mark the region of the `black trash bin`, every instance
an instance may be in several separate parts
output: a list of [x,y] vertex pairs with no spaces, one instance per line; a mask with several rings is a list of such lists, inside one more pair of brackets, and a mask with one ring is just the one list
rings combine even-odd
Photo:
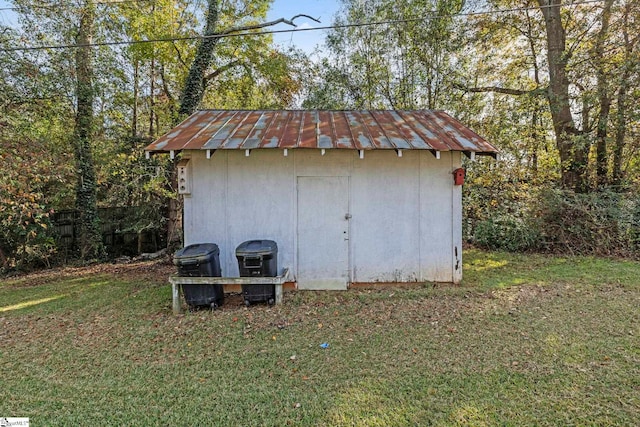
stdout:
[[[241,277],[277,277],[277,243],[271,240],[252,240],[244,242],[237,247],[236,253]],[[261,302],[265,301],[270,305],[275,304],[275,285],[271,284],[269,285],[242,285],[242,291],[245,305],[248,306],[253,302]]]
[[[219,249],[217,245],[212,243],[206,243],[204,244],[196,244],[190,245],[176,252],[173,259],[174,263],[178,268],[178,275],[182,277],[221,277],[221,271],[219,257]],[[200,285],[190,285],[186,284],[182,286],[183,294],[188,305],[192,307],[208,307],[215,308],[222,305],[224,300],[224,292],[222,284]]]

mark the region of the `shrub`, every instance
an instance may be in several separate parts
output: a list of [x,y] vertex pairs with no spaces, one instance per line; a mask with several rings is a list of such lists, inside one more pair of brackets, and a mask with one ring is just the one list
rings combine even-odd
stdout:
[[545,189],[540,192],[540,196],[533,212],[539,218],[544,241],[555,252],[566,252],[575,254],[613,255],[628,256],[637,254],[638,247],[633,238],[638,232],[637,210],[638,206],[638,197],[632,194],[617,193],[606,190],[585,194],[578,194],[571,191],[552,189]]
[[56,252],[55,244],[53,240],[49,215],[49,210],[46,206],[45,192],[48,181],[44,176],[49,172],[47,163],[37,164],[21,157],[17,142],[2,142],[4,150],[0,155],[0,168],[4,171],[0,176],[0,270],[21,269],[36,265],[49,265],[49,260]]
[[506,215],[479,222],[476,226],[475,232],[474,241],[478,246],[494,250],[502,250],[515,252],[520,251],[529,251],[541,249],[541,238],[540,231],[535,227],[531,227],[520,219]]
[[[467,240],[483,248],[511,251],[545,251],[557,253],[592,255],[640,256],[640,197],[634,193],[619,193],[607,190],[583,194],[543,186],[532,191],[517,191],[502,182],[500,195],[496,197],[495,188],[469,188],[464,190],[472,194],[465,198],[474,206],[465,206]],[[486,203],[492,196],[501,203]]]

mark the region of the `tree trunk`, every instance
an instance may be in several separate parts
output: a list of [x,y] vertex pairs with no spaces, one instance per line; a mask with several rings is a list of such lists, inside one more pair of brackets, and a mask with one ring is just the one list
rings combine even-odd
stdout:
[[[134,63],[133,90],[133,106],[132,116],[131,131],[132,141],[135,141],[137,134],[138,114],[139,80],[139,60],[136,59]],[[135,149],[135,143],[133,143],[133,144]]]
[[[195,112],[203,98],[205,86],[204,81],[205,73],[210,64],[213,57],[213,51],[218,42],[218,38],[204,38],[199,41],[196,53],[187,77],[181,99],[179,113],[180,119]],[[218,12],[219,0],[208,0],[208,8],[204,36],[213,36],[216,32],[218,21]]]
[[154,126],[155,120],[154,121],[155,98],[155,56],[152,56],[150,67],[150,83],[149,106],[150,110],[149,117],[149,128],[148,132],[149,136],[153,138],[155,134]]
[[596,133],[596,172],[598,187],[601,187],[607,184],[607,149],[608,125],[611,101],[607,95],[603,93],[599,94],[600,111],[598,117],[598,121]]
[[566,33],[561,21],[560,0],[538,0],[544,17],[547,40],[547,54],[550,84],[547,95],[552,118],[557,147],[560,155],[561,165],[561,184],[566,189],[572,189],[580,193],[588,191],[588,183],[586,177],[589,146],[581,136],[581,132],[576,129],[570,109],[569,96],[569,83],[567,71]]
[[[205,74],[211,63],[214,49],[218,42],[218,38],[204,38],[199,41],[196,53],[183,88],[178,115],[174,126],[187,116],[195,112],[203,99],[205,86]],[[167,244],[169,248],[180,246],[182,238],[182,197],[177,195],[168,200],[168,211]],[[208,0],[208,7],[204,35],[209,36],[214,35],[217,29],[219,0]],[[177,160],[170,163],[169,180],[171,194],[177,194]]]
[[537,180],[538,172],[538,143],[541,138],[538,131],[538,110],[534,109],[532,114],[531,123],[531,138],[532,142],[530,168],[533,178]]
[[171,162],[171,173],[170,178],[173,194],[176,194],[176,195],[168,199],[168,213],[167,234],[167,247],[171,250],[178,249],[183,241],[182,220],[183,199],[181,195],[177,195],[177,172],[176,162]]
[[618,91],[616,122],[615,144],[613,156],[612,179],[612,184],[619,186],[622,182],[623,175],[622,170],[622,158],[626,135],[626,110],[627,84],[626,80],[623,80]]
[[608,34],[611,11],[613,0],[606,0],[601,18],[601,27],[598,33],[594,50],[594,54],[596,66],[597,86],[598,98],[600,106],[596,134],[596,166],[597,186],[601,187],[607,184],[607,148],[608,128],[611,100],[607,86],[607,76],[605,71],[604,56],[604,43]]
[[[208,0],[204,37],[199,41],[194,59],[185,82],[180,100],[180,108],[174,125],[176,125],[187,116],[195,112],[203,99],[207,82],[206,73],[213,59],[214,49],[218,43],[219,39],[211,36],[218,34],[219,4],[221,0]],[[182,236],[182,197],[173,197],[168,202],[169,215],[168,236],[168,246],[174,246]],[[225,32],[227,34],[232,31],[236,31],[262,28],[282,22],[292,25],[295,18],[302,16],[310,17],[306,15],[296,15],[290,20],[280,19],[265,23],[234,28]],[[170,164],[170,189],[174,195],[177,191],[177,159]]]
[[98,221],[96,201],[96,189],[95,170],[92,155],[91,140],[92,136],[94,95],[93,80],[92,55],[90,44],[92,40],[95,6],[92,0],[86,0],[81,11],[80,23],[75,43],[81,46],[76,49],[75,61],[76,75],[76,91],[77,107],[74,136],[75,142],[75,157],[77,169],[76,208],[79,214],[78,232],[80,257],[84,260],[101,256],[103,251],[101,236]]
[[623,179],[622,162],[622,157],[625,144],[627,125],[627,94],[634,61],[634,45],[638,40],[637,36],[631,42],[628,29],[629,22],[630,6],[628,3],[625,7],[623,18],[623,34],[625,53],[622,75],[620,77],[620,85],[618,89],[617,98],[616,130],[615,135],[615,144],[613,156],[612,179],[612,183],[617,186],[621,184]]
[[2,268],[6,268],[8,265],[8,260],[4,252],[0,246],[0,267]]
[[165,67],[163,63],[161,63],[159,73],[162,85],[163,93],[169,101],[168,105],[170,116],[170,120],[171,124],[175,123],[177,122],[176,109],[176,103],[174,97],[170,91],[165,73]]

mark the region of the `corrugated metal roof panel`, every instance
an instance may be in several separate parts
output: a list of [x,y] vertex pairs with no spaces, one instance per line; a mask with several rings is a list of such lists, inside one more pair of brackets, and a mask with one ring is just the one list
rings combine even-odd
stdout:
[[443,111],[420,110],[408,111],[382,110],[343,111],[293,110],[266,111],[222,110],[203,110],[195,113],[169,132],[147,147],[145,151],[154,152],[178,151],[188,149],[211,149],[301,148],[348,149],[366,150],[375,149],[407,149],[474,152],[480,154],[494,155],[499,151],[477,134]]

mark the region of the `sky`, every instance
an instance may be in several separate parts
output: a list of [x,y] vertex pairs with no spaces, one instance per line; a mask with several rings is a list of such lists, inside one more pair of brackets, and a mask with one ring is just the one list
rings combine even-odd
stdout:
[[6,0],[0,0],[0,24],[10,26],[14,24],[15,20],[15,14],[10,10],[2,10],[2,9],[14,6]]
[[[295,22],[299,28],[310,28],[320,26],[326,26],[332,23],[334,15],[338,11],[340,4],[340,0],[274,0],[271,9],[268,14],[268,20],[274,20],[282,17],[289,19],[298,14],[306,14],[320,20],[320,24],[303,17],[296,19]],[[317,31],[306,31],[298,33],[283,33],[274,35],[274,41],[278,44],[284,47],[288,47],[292,45],[303,50],[310,54],[316,46],[322,44],[326,36],[326,30],[319,30]],[[280,24],[273,29],[287,29],[292,27],[285,24]]]
[[[299,28],[310,28],[318,26],[326,26],[331,24],[334,16],[340,5],[340,0],[274,0],[270,11],[267,18],[269,21],[281,18],[289,19],[298,14],[304,14],[309,15],[320,20],[320,24],[304,17],[294,20]],[[285,48],[292,46],[303,50],[308,53],[312,53],[316,46],[322,44],[326,36],[326,31],[320,30],[316,31],[306,31],[299,33],[283,33],[274,35],[274,41],[279,45]],[[13,6],[8,0],[0,0],[0,24],[9,25],[15,25],[15,15],[9,10],[3,10],[1,9]],[[271,29],[282,30],[293,28],[285,24],[280,24]]]

